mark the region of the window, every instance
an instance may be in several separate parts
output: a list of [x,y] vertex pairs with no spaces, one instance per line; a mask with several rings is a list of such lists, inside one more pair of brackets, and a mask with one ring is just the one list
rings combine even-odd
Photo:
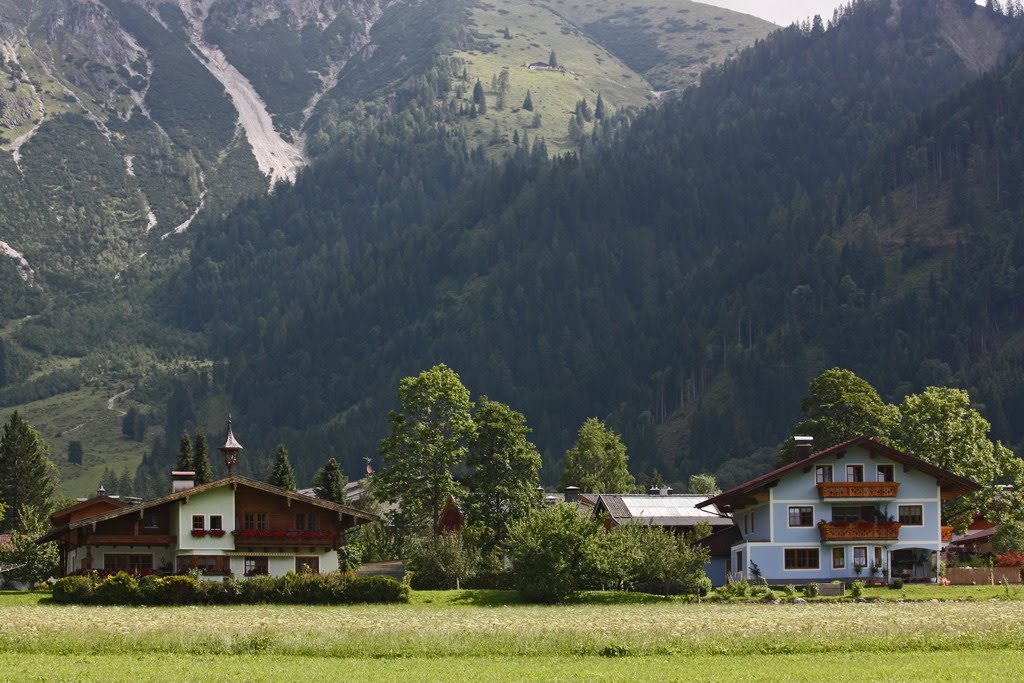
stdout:
[[899,521],[901,525],[912,526],[923,526],[923,509],[921,505],[900,505],[898,509],[899,513]]
[[867,546],[855,546],[853,549],[853,564],[854,568],[858,567],[863,568],[867,566]]
[[208,556],[196,555],[178,556],[178,573],[184,573],[198,569],[205,575],[223,575],[230,572],[230,558],[224,556],[212,555]]
[[305,530],[305,521],[306,517],[305,513],[296,513],[296,519],[295,528],[298,530]]
[[306,557],[295,557],[295,573],[308,573],[319,574],[319,557],[311,556]]
[[153,568],[153,554],[134,554],[104,553],[104,570],[109,571],[122,571],[132,573],[139,573],[143,571],[151,571]]
[[883,565],[882,548],[877,545],[874,549],[874,566],[881,569]]
[[847,482],[864,482],[864,465],[846,465],[846,478]]
[[743,517],[744,523],[744,533],[747,534],[753,533],[755,528],[754,519],[754,512],[745,514]]
[[833,523],[844,524],[857,523],[863,521],[874,521],[874,508],[869,506],[834,506],[832,512],[832,519]]
[[795,549],[789,548],[784,550],[785,566],[785,570],[819,569],[819,548],[799,548]]
[[789,527],[809,527],[813,526],[813,506],[791,506],[789,509]]
[[741,578],[743,574],[743,570],[744,566],[743,561],[743,551],[736,551],[736,567],[737,577]]
[[815,470],[816,483],[831,483],[833,480],[833,469],[832,465],[822,465],[816,467]]
[[839,547],[832,548],[832,565],[834,569],[841,569],[845,568],[845,548]]
[[192,530],[205,530],[205,517],[202,515],[192,515]]
[[888,464],[890,465],[877,465],[876,469],[878,482],[894,482],[894,465]]
[[155,513],[150,512],[144,514],[143,521],[143,527],[148,529],[152,529],[159,528],[159,519]]
[[264,512],[245,512],[243,515],[243,530],[267,530],[267,514]]
[[307,517],[307,530],[315,530],[318,528],[317,523],[317,517],[314,513],[310,513]]
[[269,564],[268,557],[244,557],[244,575],[248,577],[252,576],[265,575],[269,574]]
[[221,515],[210,515],[210,522],[209,526],[210,530],[223,530],[223,524]]

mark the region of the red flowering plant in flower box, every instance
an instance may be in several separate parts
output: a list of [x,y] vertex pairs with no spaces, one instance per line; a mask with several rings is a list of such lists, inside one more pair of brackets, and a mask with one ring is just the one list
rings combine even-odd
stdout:
[[206,536],[208,532],[206,530],[198,529],[193,529],[190,534],[194,537],[201,538]]
[[215,530],[210,530],[209,535],[216,538],[220,538],[224,536],[226,532],[220,528]]

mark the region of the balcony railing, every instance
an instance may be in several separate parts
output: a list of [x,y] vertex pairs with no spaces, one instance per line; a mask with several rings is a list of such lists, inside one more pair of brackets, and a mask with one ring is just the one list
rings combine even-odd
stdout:
[[290,530],[237,530],[233,532],[236,548],[241,547],[333,547],[335,540],[335,534],[330,531],[305,531],[288,529]]
[[897,541],[901,524],[896,522],[830,523],[822,522],[818,524],[821,540],[826,542],[833,541]]
[[947,543],[951,541],[953,534],[953,526],[942,526],[941,529],[941,542]]
[[901,484],[897,482],[829,482],[817,484],[818,493],[820,498],[825,499],[868,498],[877,499],[896,498]]

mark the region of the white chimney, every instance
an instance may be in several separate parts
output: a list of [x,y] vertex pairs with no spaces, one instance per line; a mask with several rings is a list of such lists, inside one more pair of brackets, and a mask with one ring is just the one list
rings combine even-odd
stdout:
[[193,471],[172,471],[172,493],[188,489],[193,488],[195,484],[195,477],[196,473]]
[[793,437],[795,444],[795,456],[797,461],[805,459],[811,455],[813,450],[813,437],[809,436],[795,436]]

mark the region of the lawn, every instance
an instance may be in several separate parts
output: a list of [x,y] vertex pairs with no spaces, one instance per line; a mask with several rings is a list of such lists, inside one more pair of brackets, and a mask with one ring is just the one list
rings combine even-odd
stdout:
[[258,669],[263,679],[287,678],[294,671],[323,678],[351,680],[383,679],[452,680],[683,679],[722,673],[760,680],[823,680],[854,679],[933,680],[1013,678],[1024,661],[1024,601],[993,599],[1001,588],[970,587],[975,594],[966,597],[942,588],[913,587],[923,595],[954,596],[968,601],[780,604],[695,604],[640,595],[586,594],[564,606],[518,605],[514,593],[498,591],[415,592],[409,606],[256,606],[163,608],[63,607],[41,602],[40,595],[0,594],[0,680],[122,679],[151,680],[202,670],[211,680],[232,680]]

